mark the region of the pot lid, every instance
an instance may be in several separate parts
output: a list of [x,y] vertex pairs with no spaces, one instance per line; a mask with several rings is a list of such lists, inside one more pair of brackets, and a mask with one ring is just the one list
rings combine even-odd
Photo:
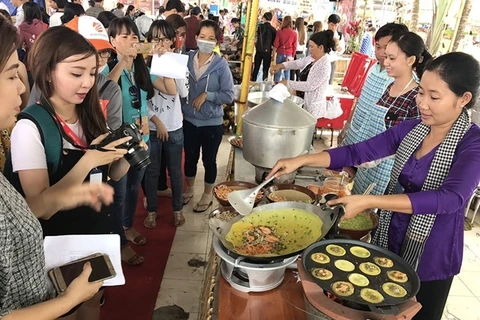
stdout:
[[243,116],[243,121],[252,124],[262,126],[278,128],[300,128],[309,127],[316,124],[317,119],[288,98],[281,102],[273,99],[269,99],[253,108],[249,109]]

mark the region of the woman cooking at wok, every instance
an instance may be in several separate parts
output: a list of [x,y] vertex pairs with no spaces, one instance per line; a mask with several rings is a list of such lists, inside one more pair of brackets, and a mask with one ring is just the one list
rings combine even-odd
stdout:
[[416,270],[421,281],[421,289],[416,297],[423,307],[414,319],[440,320],[454,276],[460,272],[463,254],[464,212],[467,202],[480,181],[480,127],[471,123],[467,110],[475,104],[480,83],[480,65],[472,56],[458,51],[441,56],[428,64],[421,80],[417,101],[422,120],[406,121],[368,140],[356,144],[333,149],[321,153],[279,160],[270,174],[278,176],[292,172],[302,166],[341,168],[379,159],[395,154],[395,162],[385,195],[353,195],[330,201],[330,205],[345,204],[345,218],[351,218],[368,208],[379,208],[380,221],[372,242],[399,255]]

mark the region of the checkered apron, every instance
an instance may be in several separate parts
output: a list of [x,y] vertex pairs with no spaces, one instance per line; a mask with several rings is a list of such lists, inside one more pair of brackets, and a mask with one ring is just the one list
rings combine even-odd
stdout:
[[[470,118],[466,110],[463,111],[452,127],[444,140],[437,149],[426,178],[422,187],[422,191],[438,189],[449,172],[458,143],[469,129],[471,125]],[[435,222],[436,214],[413,214],[409,223],[400,254],[404,260],[416,270],[431,230]],[[418,123],[405,137],[397,150],[394,165],[391,174],[386,194],[394,194],[396,189],[398,178],[405,164],[408,160],[413,155],[430,131],[430,127],[422,123]],[[388,234],[392,215],[392,211],[381,210],[379,226],[373,238],[372,243],[388,249]]]
[[369,132],[369,126],[365,124],[370,120],[370,113],[373,106],[375,106],[390,83],[392,83],[394,79],[388,76],[385,70],[380,71],[380,65],[378,64],[371,68],[362,89],[361,94],[357,102],[351,122],[345,138],[344,144],[347,145],[358,143],[368,139],[376,135]]
[[[378,64],[371,69],[363,87],[362,92],[357,103],[344,143],[346,145],[358,143],[366,140],[385,131],[384,119],[388,109],[380,106],[376,105],[384,92],[393,79],[387,75],[386,71],[380,71],[380,65]],[[381,162],[376,168],[358,168],[352,192],[354,194],[362,194],[373,181],[376,184],[371,194],[383,194],[388,183],[388,178],[394,161],[390,159]]]

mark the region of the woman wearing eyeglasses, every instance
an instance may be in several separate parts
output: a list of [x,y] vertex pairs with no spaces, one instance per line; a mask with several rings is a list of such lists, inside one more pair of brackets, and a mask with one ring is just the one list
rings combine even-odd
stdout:
[[[142,54],[138,54],[136,46],[139,42],[139,31],[130,18],[126,17],[112,20],[109,26],[110,40],[117,53],[117,58],[111,65],[111,70],[108,77],[119,84],[122,90],[123,112],[123,123],[136,123],[141,128],[144,142],[148,144],[150,135],[149,134],[147,101],[154,96],[154,89],[167,94],[174,95],[178,92],[174,80],[150,75]],[[146,169],[140,170],[131,167],[126,176],[117,182],[112,182],[115,192],[115,198],[113,206],[114,224],[114,231],[120,235],[122,248],[122,260],[131,265],[139,265],[145,260],[128,245],[128,240],[136,245],[146,245],[146,238],[133,228],[135,213],[137,205],[139,188]]]
[[[181,166],[184,138],[182,126],[183,119],[180,98],[185,98],[188,93],[186,86],[186,80],[176,79],[177,93],[174,95],[168,95],[155,90],[155,95],[149,102],[150,151],[150,157],[152,162],[147,168],[145,176],[145,190],[148,214],[144,221],[144,226],[153,229],[156,225],[156,218],[158,213],[157,200],[157,192],[159,181],[159,176],[168,169],[172,192],[172,202],[174,217],[174,225],[178,227],[185,223],[185,219],[182,213],[183,203],[182,204],[183,181]],[[157,20],[153,22],[149,31],[148,41],[156,44],[158,55],[167,52],[173,52],[176,38],[175,29],[167,22],[168,20]]]

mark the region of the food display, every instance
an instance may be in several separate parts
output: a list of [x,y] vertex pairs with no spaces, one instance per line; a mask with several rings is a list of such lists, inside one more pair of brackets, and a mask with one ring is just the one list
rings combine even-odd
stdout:
[[380,266],[386,268],[390,268],[394,266],[394,264],[392,260],[388,258],[382,257],[375,257],[374,260],[375,263]]
[[[230,181],[232,182],[227,182],[216,185],[213,190],[214,195],[221,205],[225,206],[229,205],[228,197],[229,193],[233,192],[233,191],[250,189],[256,187],[255,184],[239,181]],[[263,191],[260,190],[257,195],[255,202],[257,203],[262,200],[263,196]]]
[[311,203],[312,201],[311,197],[304,193],[296,190],[279,190],[273,192],[268,195],[269,200],[276,202],[292,201],[299,202]]
[[348,278],[351,283],[357,286],[364,287],[368,286],[370,282],[366,276],[356,273],[351,273]]
[[[400,304],[413,297],[417,294],[420,287],[420,281],[414,270],[401,258],[379,247],[366,243],[354,240],[325,240],[316,243],[307,248],[302,256],[304,268],[310,273],[314,282],[323,289],[336,296],[349,301],[366,305],[384,306]],[[395,266],[394,270],[390,269]]]
[[359,266],[360,270],[364,273],[368,275],[375,276],[379,275],[381,273],[381,269],[376,265],[373,263],[368,262],[364,263],[361,263]]
[[397,284],[389,282],[382,284],[382,288],[385,293],[393,297],[399,298],[403,297],[407,295],[407,291],[401,286]]
[[353,271],[355,268],[354,264],[349,261],[345,260],[338,260],[334,262],[335,267],[342,271],[349,272]]
[[350,252],[355,256],[361,258],[368,258],[370,255],[370,251],[362,247],[356,246],[350,248]]
[[343,219],[339,224],[339,228],[347,230],[366,230],[374,228],[374,223],[367,213],[361,212],[353,218],[347,219]]
[[304,249],[314,242],[320,239],[323,222],[316,214],[301,209],[291,208],[286,208],[282,209],[269,210],[253,213],[245,217],[234,223],[224,238],[232,244],[235,251],[240,254],[252,257],[272,257],[294,253]]
[[385,300],[381,293],[376,290],[365,288],[360,291],[360,295],[365,301],[369,303],[376,304],[380,303]]
[[322,264],[326,264],[330,262],[330,258],[326,254],[322,253],[314,253],[313,255],[312,253],[311,259],[316,262]]
[[243,147],[243,141],[242,137],[232,137],[229,141],[232,146],[242,149]]
[[404,283],[408,281],[408,276],[404,273],[396,270],[392,270],[387,272],[388,277],[392,280],[399,283]]
[[345,297],[350,296],[354,293],[355,290],[353,285],[351,283],[344,281],[339,281],[332,284],[332,288],[333,292],[339,296]]
[[332,254],[330,255],[336,256],[338,257],[343,256],[346,254],[346,250],[342,247],[337,245],[328,245],[326,248],[327,253]]
[[315,268],[313,269],[312,270],[312,275],[317,278],[321,280],[328,280],[332,278],[333,278],[333,274],[330,270],[323,268]]

